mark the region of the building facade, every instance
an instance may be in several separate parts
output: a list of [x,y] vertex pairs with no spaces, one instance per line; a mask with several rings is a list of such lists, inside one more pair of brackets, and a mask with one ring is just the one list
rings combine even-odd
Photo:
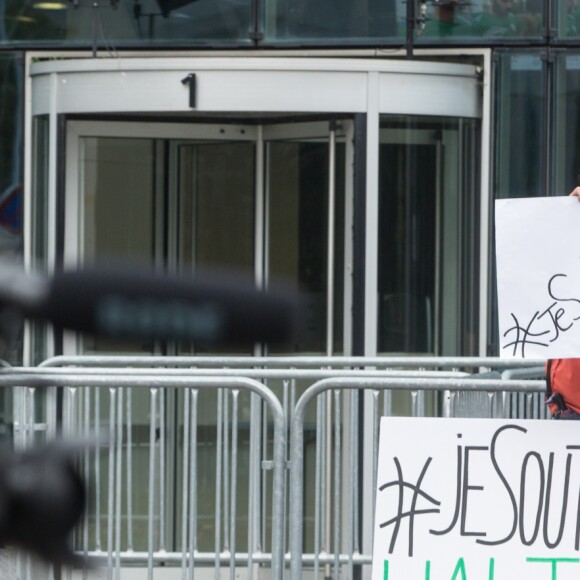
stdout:
[[[2,6],[2,251],[24,255],[29,264],[50,268],[108,257],[127,257],[178,270],[211,266],[234,267],[265,284],[271,277],[286,277],[306,295],[310,313],[292,352],[338,354],[414,353],[442,355],[495,355],[492,235],[494,197],[562,195],[577,182],[575,72],[576,9],[571,5],[544,4],[402,3],[326,3],[233,2],[211,7],[204,2],[76,1],[66,2],[5,2]],[[64,346],[29,341],[24,356],[33,361]]]
[[[62,1],[0,0],[0,253],[21,258],[29,267],[47,270],[113,259],[152,264],[163,271],[184,272],[213,267],[238,270],[262,288],[282,278],[303,295],[305,315],[294,343],[278,350],[262,345],[230,354],[477,356],[497,355],[493,247],[493,199],[567,194],[580,180],[576,150],[579,128],[580,13],[573,0],[496,0],[407,2],[400,0],[66,0]],[[78,336],[55,334],[43,326],[30,325],[9,357],[34,365],[53,355],[103,353],[216,355],[195,344],[113,344]],[[147,406],[136,401],[133,411],[134,444],[138,447],[139,426],[149,423]],[[217,423],[210,418],[204,426],[206,461],[211,462]],[[183,423],[172,426],[175,435],[168,438],[168,455],[177,453]],[[427,401],[428,412],[438,414],[437,400]],[[177,394],[166,409],[181,408]],[[199,414],[211,417],[212,401]]]

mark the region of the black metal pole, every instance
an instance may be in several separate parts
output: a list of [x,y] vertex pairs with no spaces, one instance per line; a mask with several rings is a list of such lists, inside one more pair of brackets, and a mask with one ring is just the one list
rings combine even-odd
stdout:
[[407,0],[407,7],[406,14],[407,18],[406,35],[406,51],[407,59],[413,59],[413,47],[415,24],[416,17],[415,14],[415,0]]

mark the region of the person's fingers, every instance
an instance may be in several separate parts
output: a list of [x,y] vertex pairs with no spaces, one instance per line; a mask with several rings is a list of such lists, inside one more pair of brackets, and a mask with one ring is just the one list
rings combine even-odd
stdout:
[[580,202],[580,186],[576,186],[572,192],[571,191],[570,196],[574,196],[577,197]]

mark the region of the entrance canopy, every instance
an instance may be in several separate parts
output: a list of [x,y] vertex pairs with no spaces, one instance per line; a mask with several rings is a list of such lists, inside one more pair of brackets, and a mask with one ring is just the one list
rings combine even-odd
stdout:
[[198,111],[211,112],[273,112],[364,113],[376,107],[379,113],[424,115],[449,115],[457,117],[481,117],[480,80],[475,66],[426,62],[353,59],[259,58],[180,58],[132,58],[65,60],[40,62],[31,65],[32,89],[32,114],[67,113],[178,113]]

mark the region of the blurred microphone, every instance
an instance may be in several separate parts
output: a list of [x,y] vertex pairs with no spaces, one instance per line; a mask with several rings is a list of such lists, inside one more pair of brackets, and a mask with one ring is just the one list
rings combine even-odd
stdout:
[[74,465],[74,456],[82,449],[93,444],[77,445],[56,441],[42,448],[17,454],[6,446],[0,446],[0,545],[17,547],[30,551],[55,564],[86,565],[85,559],[74,554],[70,545],[71,533],[82,517],[86,502],[85,487]]
[[25,273],[14,266],[9,268],[0,263],[0,303],[15,307],[25,317],[48,320],[58,327],[113,338],[191,341],[208,344],[233,345],[259,342],[284,343],[291,339],[296,327],[297,303],[293,295],[283,290],[261,291],[232,275],[209,273],[192,277],[157,274],[146,270],[113,268],[93,268],[58,272],[51,276]]

